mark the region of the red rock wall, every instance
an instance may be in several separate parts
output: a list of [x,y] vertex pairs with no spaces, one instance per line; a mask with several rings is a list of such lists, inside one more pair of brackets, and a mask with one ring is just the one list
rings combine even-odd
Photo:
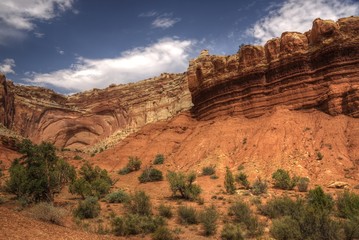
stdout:
[[264,47],[247,45],[241,48],[237,54],[229,56],[211,56],[205,51],[196,59],[190,62],[188,73],[188,80],[194,106],[191,111],[198,119],[208,119],[223,115],[239,114],[251,118],[260,116],[277,106],[284,106],[292,110],[315,108],[332,115],[344,114],[354,117],[359,117],[359,17],[342,18],[336,22],[317,19],[313,22],[312,30],[303,34],[294,32],[284,32],[280,38],[273,39],[267,42]]

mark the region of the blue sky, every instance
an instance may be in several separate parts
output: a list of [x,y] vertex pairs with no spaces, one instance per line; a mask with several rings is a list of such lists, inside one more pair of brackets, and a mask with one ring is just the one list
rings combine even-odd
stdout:
[[70,93],[97,88],[104,88],[113,83],[117,84],[133,82],[158,75],[162,72],[183,72],[187,69],[189,59],[197,57],[201,49],[209,49],[211,54],[233,54],[238,50],[238,46],[244,43],[261,44],[273,37],[278,37],[283,31],[306,31],[310,29],[312,21],[317,17],[336,20],[341,17],[359,15],[359,0],[275,0],[271,1],[259,0],[246,1],[230,0],[213,1],[209,0],[0,0],[0,70],[16,83],[44,86],[61,93]]

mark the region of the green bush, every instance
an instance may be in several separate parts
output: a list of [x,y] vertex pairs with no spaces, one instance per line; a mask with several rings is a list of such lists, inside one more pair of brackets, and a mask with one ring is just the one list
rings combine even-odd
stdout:
[[162,181],[163,179],[163,175],[161,171],[154,168],[146,168],[138,178],[141,184],[142,183],[149,182]]
[[105,196],[109,192],[112,185],[112,180],[108,175],[107,171],[100,168],[98,166],[94,167],[87,161],[80,169],[79,173],[80,177],[71,184],[69,188],[70,193],[74,194],[78,194],[84,199],[89,196],[94,196],[98,198]]
[[207,207],[201,212],[199,216],[200,222],[202,225],[204,231],[204,235],[207,236],[209,236],[214,235],[217,229],[217,220],[219,216],[219,215],[214,205],[210,206],[212,207]]
[[111,193],[110,193],[105,197],[105,201],[109,203],[123,203],[128,201],[130,197],[124,190],[118,190],[118,191]]
[[334,205],[334,202],[332,198],[329,194],[325,194],[321,187],[319,186],[314,189],[309,191],[308,196],[308,203],[313,207],[318,210],[322,211],[326,210],[327,211],[333,210],[332,209]]
[[136,155],[135,157],[131,156],[130,155],[129,160],[126,166],[120,170],[119,169],[119,174],[123,175],[127,174],[131,172],[138,171],[140,169],[142,162]]
[[202,170],[202,175],[205,176],[209,176],[215,174],[215,166],[205,166],[207,167],[203,167]]
[[232,203],[230,207],[228,212],[229,216],[233,216],[234,217],[234,221],[238,223],[245,223],[245,221],[251,217],[251,213],[250,209],[248,205],[241,201],[234,201],[236,202]]
[[154,240],[174,240],[175,238],[170,230],[165,226],[159,226],[156,231],[153,233],[152,238]]
[[359,239],[359,217],[357,216],[355,217],[345,221],[343,225],[345,237],[346,240]]
[[167,175],[167,178],[169,182],[171,191],[173,196],[178,196],[177,193],[182,198],[189,200],[196,200],[201,192],[201,189],[199,185],[193,183],[196,179],[196,175],[194,173],[190,173],[186,176],[185,174],[180,172],[178,173],[170,171],[169,171]]
[[228,194],[234,194],[236,189],[235,187],[235,183],[234,178],[232,173],[227,166],[226,169],[225,179],[224,183],[225,189]]
[[54,207],[52,203],[41,202],[41,203],[36,204],[30,211],[32,217],[39,220],[50,223],[58,225],[63,225],[63,218],[64,218],[66,214],[65,210],[57,207]]
[[324,156],[320,151],[317,151],[316,154],[316,158],[317,160],[321,160],[325,157]]
[[100,206],[96,197],[87,197],[86,199],[79,202],[78,206],[75,210],[74,213],[75,217],[77,217],[81,219],[94,218],[98,216],[100,212]]
[[81,156],[77,155],[75,155],[74,160],[82,160],[83,158]]
[[250,188],[250,184],[247,178],[249,177],[245,174],[246,173],[240,172],[237,176],[236,174],[236,179],[235,177],[236,182],[241,184],[245,189],[249,189]]
[[340,217],[347,218],[351,218],[358,217],[359,215],[359,195],[356,194],[352,192],[346,190],[341,194],[339,194],[337,201],[337,206],[338,212]]
[[157,154],[155,157],[153,164],[158,165],[163,164],[165,159],[163,154]]
[[288,216],[286,216],[279,219],[275,219],[270,230],[270,232],[275,239],[280,240],[299,240],[303,239],[299,223],[295,220]]
[[141,215],[148,216],[152,215],[152,205],[150,199],[150,198],[146,193],[142,191],[138,191],[131,195],[129,199],[125,204],[125,206],[130,213]]
[[252,194],[257,195],[264,194],[262,193],[267,193],[268,185],[267,187],[267,182],[263,180],[260,179],[262,178],[257,178],[254,183],[253,182],[252,188],[251,190]]
[[271,175],[274,180],[274,187],[277,188],[287,190],[292,190],[296,184],[298,180],[295,176],[292,180],[291,177],[289,175],[288,171],[287,171],[283,169],[279,169]]
[[158,228],[165,225],[165,221],[160,217],[147,216],[135,214],[128,214],[122,217],[115,217],[112,221],[112,229],[115,235],[118,236],[124,236],[142,234],[146,234],[155,232]]
[[169,219],[173,217],[172,208],[171,206],[162,204],[158,207],[159,215],[161,216]]
[[43,142],[39,145],[33,145],[30,140],[23,140],[19,145],[19,152],[24,155],[19,159],[14,160],[9,170],[10,177],[6,183],[6,189],[10,192],[14,194],[19,198],[25,199],[28,202],[53,201],[55,193],[60,191],[64,186],[66,184],[74,180],[76,176],[75,169],[63,160],[58,158],[56,154],[56,149],[52,144]]
[[309,179],[305,177],[301,177],[301,179],[300,177],[297,183],[297,187],[299,192],[307,192],[309,183]]
[[302,199],[298,199],[294,201],[287,196],[283,196],[285,197],[280,197],[269,200],[266,205],[262,206],[259,208],[262,214],[271,218],[277,218],[285,216],[294,216],[299,213],[303,210],[304,202]]
[[192,224],[197,224],[198,222],[198,214],[196,210],[193,207],[189,206],[179,206],[178,211],[178,219],[181,224],[189,225]]
[[235,224],[225,224],[223,228],[221,234],[221,239],[224,240],[243,240],[242,232],[239,224],[233,225]]

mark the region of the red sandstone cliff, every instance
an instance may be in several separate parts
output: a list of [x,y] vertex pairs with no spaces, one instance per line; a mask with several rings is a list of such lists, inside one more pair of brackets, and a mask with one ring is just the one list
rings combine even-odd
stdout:
[[344,114],[354,117],[359,117],[359,17],[350,17],[338,20],[338,22],[316,19],[311,30],[303,34],[295,32],[284,32],[280,38],[272,39],[266,43],[264,47],[247,45],[241,48],[237,54],[229,56],[211,56],[204,50],[199,57],[191,62],[188,71],[188,81],[194,105],[192,112],[198,119],[209,119],[217,116],[238,114],[251,118],[261,116],[275,107],[281,105],[293,110],[315,108],[332,115]]

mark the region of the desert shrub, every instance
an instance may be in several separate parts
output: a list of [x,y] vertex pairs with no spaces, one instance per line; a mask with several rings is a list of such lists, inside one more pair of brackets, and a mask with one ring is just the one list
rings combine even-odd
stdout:
[[169,182],[171,191],[173,196],[177,196],[177,193],[179,193],[180,197],[189,200],[196,200],[201,192],[201,189],[199,185],[193,183],[195,182],[196,176],[194,173],[190,173],[186,175],[185,174],[180,172],[178,173],[170,171],[169,171],[167,175],[167,178]]
[[150,199],[150,198],[146,193],[142,191],[138,191],[131,195],[129,199],[125,204],[125,206],[130,213],[141,215],[148,216],[152,215],[152,205]]
[[119,174],[123,175],[127,174],[131,172],[138,171],[140,169],[142,162],[136,155],[135,157],[131,156],[130,155],[129,160],[126,166],[120,170],[119,169]]
[[359,239],[359,217],[357,216],[353,218],[345,221],[343,224],[344,233],[345,237],[346,240]]
[[80,169],[79,173],[80,177],[71,184],[69,188],[70,193],[75,194],[79,194],[83,199],[89,196],[94,196],[98,198],[105,196],[109,191],[111,187],[112,183],[111,179],[108,175],[107,171],[100,168],[98,166],[94,167],[87,161]]
[[100,206],[96,197],[87,197],[86,199],[79,202],[78,206],[75,210],[74,213],[75,217],[77,217],[81,219],[94,218],[98,216],[100,212]]
[[296,177],[291,178],[288,172],[289,171],[287,171],[283,169],[279,169],[271,175],[274,181],[274,187],[277,188],[287,190],[292,190],[298,181]]
[[152,233],[154,232],[160,227],[165,225],[165,221],[161,217],[147,216],[135,214],[127,214],[127,215],[120,217],[116,217],[111,221],[113,233],[117,236],[122,236],[142,234]]
[[172,209],[171,206],[162,204],[158,206],[159,215],[161,216],[169,219],[173,217]]
[[252,186],[251,192],[255,195],[259,195],[267,192],[268,186],[266,181],[265,180],[261,180],[261,178],[257,178],[254,182]]
[[224,184],[226,192],[229,194],[234,194],[236,189],[235,187],[235,183],[234,178],[232,173],[228,167],[226,167],[226,171]]
[[231,204],[228,211],[229,216],[233,216],[236,223],[243,223],[248,219],[251,217],[251,212],[249,206],[243,202],[238,200]]
[[210,179],[214,179],[213,180],[220,178],[218,176],[214,174],[215,175],[211,175],[210,178]]
[[75,155],[74,160],[82,160],[83,158],[81,156],[77,155]]
[[337,203],[337,207],[339,216],[345,218],[349,218],[358,217],[359,215],[359,195],[356,194],[352,192],[345,190],[343,193],[338,196]]
[[207,207],[200,213],[199,218],[199,219],[204,231],[204,235],[207,236],[213,235],[216,232],[217,228],[217,220],[219,216],[219,215],[214,205],[210,206],[212,207]]
[[245,174],[246,173],[241,172],[237,175],[236,175],[235,179],[237,183],[239,183],[244,187],[247,189],[251,188],[250,187],[250,184],[247,178],[249,177]]
[[181,224],[189,225],[192,224],[197,224],[198,222],[198,214],[196,210],[193,207],[189,206],[179,206],[178,211],[178,219]]
[[155,240],[173,240],[176,238],[172,235],[174,234],[165,226],[161,226],[156,229],[156,230],[152,235],[152,239]]
[[6,183],[6,189],[17,196],[18,198],[22,198],[29,202],[53,201],[55,193],[60,191],[64,185],[74,180],[76,176],[75,169],[63,160],[58,158],[56,154],[56,149],[52,144],[43,142],[39,145],[35,145],[29,140],[23,140],[19,145],[19,152],[24,155],[19,159],[14,160],[9,170],[10,177]]
[[297,186],[299,192],[307,192],[309,183],[309,179],[305,177],[302,177],[298,179]]
[[244,222],[247,228],[248,232],[247,231],[247,236],[251,238],[260,236],[263,234],[264,230],[264,225],[259,221],[257,217],[253,216],[252,216]]
[[163,179],[163,175],[161,171],[154,168],[146,168],[138,178],[141,184],[142,183],[149,182],[162,181]]
[[123,190],[118,190],[118,191],[111,193],[107,194],[105,198],[105,201],[109,203],[123,203],[129,200],[130,196]]
[[63,218],[64,218],[66,214],[65,210],[57,207],[54,207],[52,203],[41,202],[41,203],[36,204],[30,211],[32,217],[39,220],[50,223],[58,225],[63,225]]
[[239,224],[233,225],[235,224],[225,224],[223,228],[221,234],[221,239],[224,240],[243,240],[242,232]]
[[321,160],[325,157],[324,156],[320,151],[317,151],[316,154],[316,158],[317,160]]
[[6,202],[5,197],[4,199],[1,195],[0,197],[0,205]]
[[275,219],[270,230],[270,232],[275,239],[280,240],[289,240],[287,239],[295,240],[299,240],[303,239],[301,232],[299,223],[295,220],[288,216],[286,216],[279,219]]
[[205,176],[209,176],[215,174],[215,166],[205,166],[207,167],[203,167],[202,170],[202,175]]
[[155,157],[153,164],[158,165],[163,164],[165,159],[163,154],[157,154]]
[[329,211],[332,210],[334,203],[332,197],[328,194],[324,193],[324,192],[320,186],[319,186],[314,189],[309,191],[308,196],[308,203],[313,207],[318,210],[324,211],[325,210]]
[[300,213],[302,210],[304,203],[303,199],[298,199],[295,201],[286,196],[283,197],[275,198],[268,201],[266,205],[262,206],[259,208],[262,214],[267,216],[271,218],[278,218],[284,216],[293,216]]

